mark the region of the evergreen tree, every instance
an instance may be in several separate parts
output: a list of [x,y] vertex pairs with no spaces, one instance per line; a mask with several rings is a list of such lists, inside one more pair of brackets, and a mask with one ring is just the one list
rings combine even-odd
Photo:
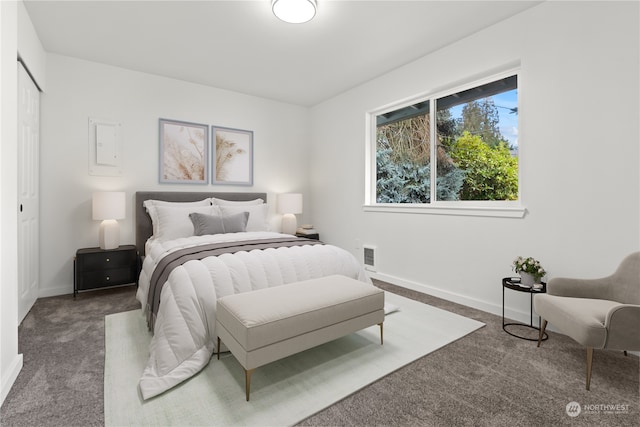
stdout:
[[451,114],[450,109],[442,109],[437,111],[436,120],[437,118],[437,132],[441,145],[448,151],[451,146],[459,135],[458,124]]
[[501,134],[499,128],[499,113],[492,98],[488,97],[480,100],[475,100],[468,103],[463,107],[461,120],[459,124],[461,130],[479,136],[489,147],[495,147],[506,140]]
[[[392,149],[378,149],[376,154],[377,166],[376,199],[377,203],[429,203],[431,199],[430,172],[431,168],[429,163],[417,164],[408,160],[396,162],[391,159]],[[458,195],[462,187],[465,174],[462,170],[454,167],[444,174],[438,176],[437,194],[438,200],[458,200]]]

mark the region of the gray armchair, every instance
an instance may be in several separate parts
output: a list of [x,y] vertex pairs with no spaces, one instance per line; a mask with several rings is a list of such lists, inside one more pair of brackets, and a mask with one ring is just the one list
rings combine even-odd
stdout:
[[534,295],[534,308],[543,320],[538,342],[539,347],[548,321],[562,332],[587,348],[586,389],[589,390],[590,385],[593,349],[632,351],[640,351],[640,252],[635,252],[624,259],[613,275],[598,279],[589,279],[551,278],[547,285],[547,294]]

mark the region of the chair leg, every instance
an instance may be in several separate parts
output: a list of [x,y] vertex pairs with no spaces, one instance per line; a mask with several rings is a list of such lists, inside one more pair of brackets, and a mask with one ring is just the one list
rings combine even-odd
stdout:
[[628,356],[628,354],[626,350],[624,352],[623,350],[624,356]]
[[591,370],[592,370],[593,348],[589,347],[587,349],[587,357],[586,378],[586,390],[590,390]]
[[539,338],[537,343],[537,347],[540,347],[541,342],[545,332],[547,324],[547,320],[545,319],[543,319],[541,327],[539,333]]

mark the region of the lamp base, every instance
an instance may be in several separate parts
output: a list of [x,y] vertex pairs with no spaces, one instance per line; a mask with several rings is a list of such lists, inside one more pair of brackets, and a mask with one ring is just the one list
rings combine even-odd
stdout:
[[119,225],[117,220],[103,220],[100,225],[99,234],[99,247],[104,250],[115,249],[119,247],[120,240],[120,236]]
[[297,220],[295,215],[293,214],[284,214],[282,220],[282,231],[280,231],[284,234],[288,234],[295,235],[295,234],[297,227]]

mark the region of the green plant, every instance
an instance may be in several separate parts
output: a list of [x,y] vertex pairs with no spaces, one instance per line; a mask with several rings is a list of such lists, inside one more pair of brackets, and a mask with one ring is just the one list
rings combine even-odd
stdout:
[[530,274],[538,281],[547,274],[544,269],[541,265],[539,261],[531,257],[524,258],[519,255],[513,262],[512,267],[517,274],[522,272]]
[[491,147],[485,143],[479,135],[473,135],[466,130],[453,145],[450,154],[458,167],[465,171],[465,177],[460,196],[460,200],[518,200],[518,158],[512,157],[506,144],[501,143]]
[[377,203],[429,203],[430,197],[430,164],[417,165],[408,161],[400,162],[395,162],[391,160],[392,149],[377,150]]
[[[377,166],[376,199],[377,203],[430,203],[431,197],[431,183],[430,174],[431,168],[429,163],[417,164],[407,160],[400,162],[395,162],[391,160],[392,149],[378,149],[377,154]],[[464,178],[464,172],[453,167],[438,177],[437,196],[439,200],[456,200]]]

